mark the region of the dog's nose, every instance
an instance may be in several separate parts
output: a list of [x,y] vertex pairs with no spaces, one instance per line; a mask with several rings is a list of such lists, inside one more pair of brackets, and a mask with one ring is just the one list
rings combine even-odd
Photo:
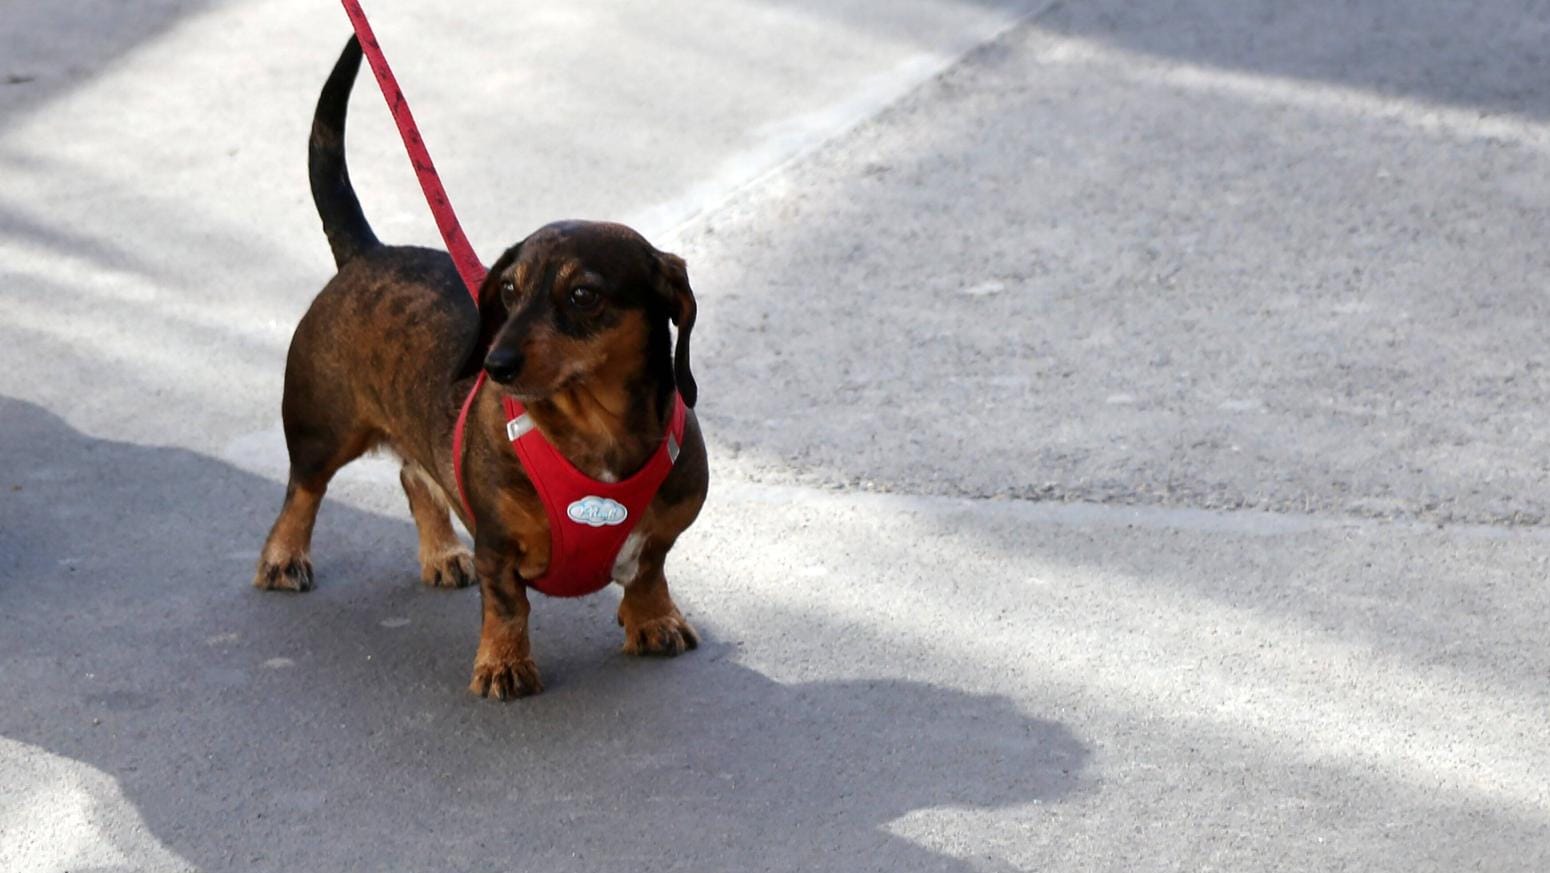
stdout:
[[484,362],[484,368],[492,378],[499,382],[505,383],[512,379],[521,371],[523,364],[523,355],[518,351],[508,348],[496,348],[489,352]]

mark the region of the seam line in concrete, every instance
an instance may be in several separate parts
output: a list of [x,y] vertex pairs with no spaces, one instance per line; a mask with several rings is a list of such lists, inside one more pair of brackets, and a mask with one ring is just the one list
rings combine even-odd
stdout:
[[1286,536],[1318,531],[1353,530],[1384,530],[1414,533],[1432,532],[1468,539],[1550,541],[1550,528],[1505,526],[1479,523],[1436,523],[1403,518],[1381,519],[1339,515],[1320,515],[1253,510],[1111,504],[1082,501],[1043,502],[1016,498],[959,497],[921,494],[838,491],[805,485],[765,483],[737,477],[724,485],[713,485],[713,497],[723,495],[754,502],[767,501],[790,504],[803,500],[827,507],[842,503],[883,513],[944,514],[974,512],[1008,516],[1028,522],[1090,528],[1129,528],[1179,530],[1253,536]]
[[977,53],[1062,6],[1065,0],[1049,0],[1013,15],[987,35],[953,53],[924,52],[906,60],[892,70],[869,78],[864,86],[844,100],[771,126],[777,133],[759,145],[726,159],[705,181],[695,185],[678,197],[633,215],[629,223],[651,229],[656,222],[666,223],[663,239],[674,240],[751,188],[757,187],[789,167],[882,114],[923,87],[971,59]]

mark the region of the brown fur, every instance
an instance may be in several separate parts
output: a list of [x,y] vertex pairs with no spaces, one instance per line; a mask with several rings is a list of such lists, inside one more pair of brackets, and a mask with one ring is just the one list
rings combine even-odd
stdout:
[[[340,268],[299,322],[288,354],[282,412],[291,465],[285,500],[261,553],[254,584],[261,589],[307,591],[314,585],[309,546],[318,508],[333,473],[368,450],[388,449],[404,461],[401,478],[419,534],[420,578],[434,587],[462,587],[477,577],[482,595],[482,627],[470,689],[482,696],[508,699],[541,691],[527,628],[529,608],[525,582],[547,571],[550,545],[548,517],[507,438],[501,398],[509,393],[523,401],[538,428],[576,467],[596,479],[624,478],[640,468],[663,440],[675,388],[692,407],[696,392],[687,352],[696,306],[681,259],[657,250],[629,228],[608,223],[566,222],[545,226],[506,252],[491,269],[475,309],[446,252],[379,245],[361,215],[343,165],[343,111],[359,58],[351,42],[326,86],[314,125],[311,167],[315,199]],[[679,535],[694,521],[705,499],[708,477],[704,441],[691,410],[677,464],[633,531],[644,539],[635,574],[626,580],[619,614],[628,653],[678,654],[695,646],[698,638],[671,599],[661,565]],[[451,451],[455,417],[481,366],[492,374],[473,400],[465,432],[463,473],[473,517],[458,502]],[[460,544],[449,522],[449,508],[476,534],[473,555]],[[675,352],[668,322],[679,327]]]

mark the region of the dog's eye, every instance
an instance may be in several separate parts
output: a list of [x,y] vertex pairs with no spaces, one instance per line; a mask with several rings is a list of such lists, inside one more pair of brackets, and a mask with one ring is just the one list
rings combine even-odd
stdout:
[[602,299],[601,295],[593,288],[582,286],[574,289],[570,292],[569,299],[570,303],[578,309],[589,310],[596,308]]
[[515,294],[515,283],[510,279],[504,279],[500,285],[500,293],[508,298]]

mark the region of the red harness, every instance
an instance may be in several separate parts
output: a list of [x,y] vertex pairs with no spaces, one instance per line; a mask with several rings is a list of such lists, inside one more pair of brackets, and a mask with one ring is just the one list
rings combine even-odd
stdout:
[[[661,445],[640,470],[623,481],[611,483],[594,480],[575,468],[540,432],[519,402],[508,396],[502,398],[507,420],[507,436],[544,504],[549,524],[551,552],[548,568],[540,579],[524,581],[531,587],[550,596],[574,597],[593,593],[608,585],[620,550],[670,472],[682,445],[686,414],[684,400],[675,392],[668,428]],[[436,222],[460,275],[477,305],[479,288],[487,272],[461,229],[404,97],[382,53],[358,0],[341,0],[392,113]],[[465,425],[474,399],[488,378],[482,369],[461,408],[453,434],[454,479],[472,531],[474,515],[468,501],[462,475]]]
[[[634,475],[614,483],[593,479],[574,467],[540,432],[520,402],[509,396],[501,398],[507,421],[506,434],[545,507],[550,533],[550,561],[544,575],[525,584],[549,596],[574,597],[594,593],[608,585],[620,550],[674,466],[682,445],[687,407],[675,391],[668,427],[660,446]],[[453,434],[454,476],[467,517],[474,518],[462,476],[465,425],[474,400],[488,377],[482,370],[463,404]]]

